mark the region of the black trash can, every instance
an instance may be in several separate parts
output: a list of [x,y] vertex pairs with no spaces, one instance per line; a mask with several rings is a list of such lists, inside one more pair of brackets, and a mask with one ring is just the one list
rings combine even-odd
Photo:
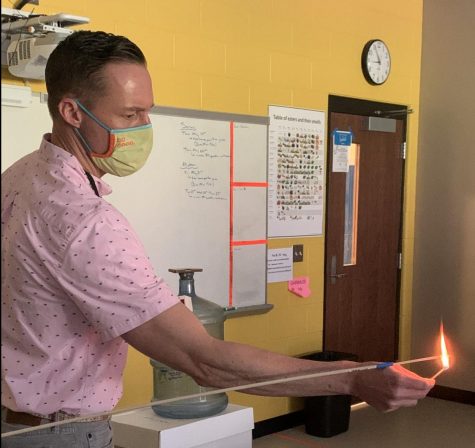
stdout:
[[[352,395],[331,395],[329,396],[319,396],[305,397],[304,417],[305,423],[305,430],[307,434],[320,437],[331,437],[348,430],[350,417]],[[324,351],[304,356],[301,358],[317,361],[339,361],[344,360],[357,361],[357,356],[352,354],[340,352],[328,351]]]

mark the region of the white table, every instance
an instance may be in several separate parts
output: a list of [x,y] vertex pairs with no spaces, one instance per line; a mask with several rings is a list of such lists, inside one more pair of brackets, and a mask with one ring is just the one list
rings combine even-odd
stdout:
[[113,438],[115,448],[223,448],[252,448],[252,431],[254,424],[252,408],[229,404],[223,412],[210,417],[198,419],[168,419],[156,415],[150,407],[118,415],[112,417]]

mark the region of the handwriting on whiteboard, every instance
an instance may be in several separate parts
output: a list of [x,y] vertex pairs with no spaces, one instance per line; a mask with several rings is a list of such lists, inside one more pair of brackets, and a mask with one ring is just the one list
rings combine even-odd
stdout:
[[223,187],[228,185],[228,178],[224,178],[229,171],[229,145],[226,138],[209,135],[206,130],[201,130],[196,127],[185,122],[181,122],[181,126],[180,131],[183,138],[183,160],[181,164],[180,169],[185,178],[185,186],[184,190],[189,199],[218,200],[228,200],[228,190]]

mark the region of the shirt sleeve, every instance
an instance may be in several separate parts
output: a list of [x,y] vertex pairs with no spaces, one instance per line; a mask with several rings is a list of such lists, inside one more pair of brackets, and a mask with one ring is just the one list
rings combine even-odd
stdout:
[[152,265],[144,250],[143,246],[127,221],[117,210],[110,206],[101,212],[97,213],[85,223],[81,224],[72,237],[65,253],[59,280],[66,292],[82,312],[87,320],[101,335],[103,341],[109,340],[137,327],[179,302],[179,300],[164,280],[156,276]]

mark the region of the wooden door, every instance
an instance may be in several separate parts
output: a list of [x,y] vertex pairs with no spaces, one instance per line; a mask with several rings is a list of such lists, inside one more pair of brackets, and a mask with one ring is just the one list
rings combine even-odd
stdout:
[[401,146],[403,142],[403,120],[396,120],[395,132],[369,131],[366,117],[339,113],[330,113],[329,130],[352,131],[353,141],[349,172],[332,172],[333,141],[329,141],[329,153],[326,228],[324,330],[324,349],[356,354],[360,361],[381,360],[395,360],[397,356],[398,328],[399,258],[403,172],[403,160],[401,154]]

